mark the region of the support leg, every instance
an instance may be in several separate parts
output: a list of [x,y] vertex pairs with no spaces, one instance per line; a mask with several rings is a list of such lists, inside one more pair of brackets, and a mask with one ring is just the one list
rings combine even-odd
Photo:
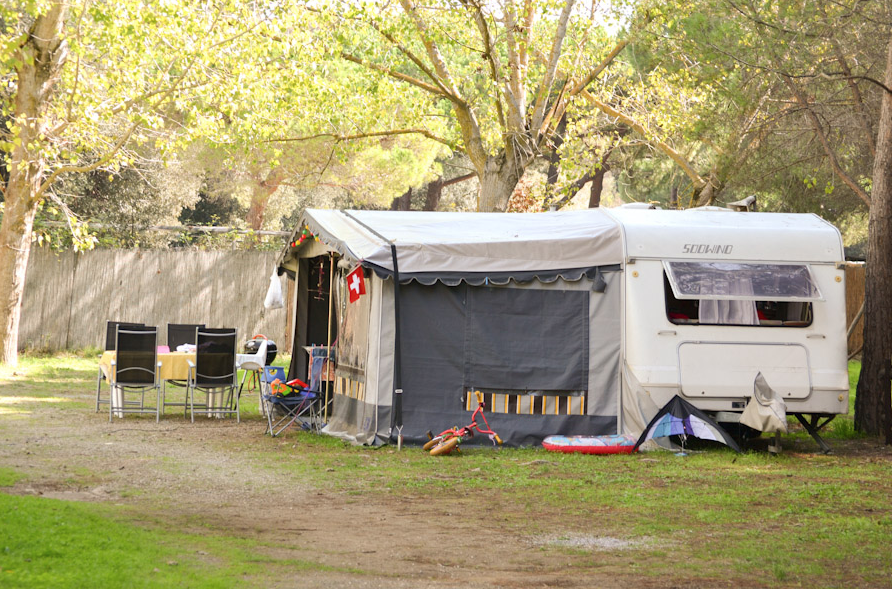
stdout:
[[829,454],[832,452],[832,448],[824,441],[818,433],[818,429],[824,426],[819,426],[815,423],[811,423],[804,418],[803,414],[796,413],[795,416],[807,431],[818,444],[824,454]]

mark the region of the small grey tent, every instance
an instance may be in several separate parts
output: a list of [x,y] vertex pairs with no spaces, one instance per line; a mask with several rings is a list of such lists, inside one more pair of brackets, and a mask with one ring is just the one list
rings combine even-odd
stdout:
[[[524,215],[504,214],[307,210],[283,255],[279,267],[298,281],[296,344],[290,376],[306,376],[307,360],[304,345],[336,342],[337,365],[326,432],[369,445],[390,440],[400,424],[406,441],[421,441],[427,431],[466,423],[473,409],[470,392],[484,391],[491,423],[509,445],[533,444],[552,433],[616,433],[619,400],[620,288],[617,273],[622,256],[618,225],[599,210]],[[358,267],[363,267],[365,294],[351,303],[345,276]],[[402,389],[401,415],[395,411],[394,389]],[[330,317],[324,291],[334,283]]]

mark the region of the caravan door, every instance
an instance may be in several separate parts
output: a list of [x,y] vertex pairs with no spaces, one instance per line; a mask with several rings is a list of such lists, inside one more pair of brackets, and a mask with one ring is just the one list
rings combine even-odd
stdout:
[[812,386],[808,350],[801,344],[694,342],[684,342],[679,345],[678,354],[681,390],[683,395],[689,398],[730,397],[748,397],[752,395],[756,375],[761,372],[768,384],[784,398],[803,399],[810,395]]

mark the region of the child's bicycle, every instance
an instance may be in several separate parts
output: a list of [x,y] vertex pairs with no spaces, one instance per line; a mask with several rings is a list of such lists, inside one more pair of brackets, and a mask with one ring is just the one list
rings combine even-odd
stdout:
[[[458,447],[464,437],[473,437],[475,433],[487,434],[494,445],[502,445],[502,440],[490,427],[483,413],[485,406],[483,394],[479,391],[474,391],[479,406],[473,411],[471,423],[463,427],[454,427],[444,431],[435,436],[429,430],[427,434],[429,441],[422,446],[424,451],[429,451],[432,456],[447,455]],[[486,429],[482,429],[477,420],[479,415]]]

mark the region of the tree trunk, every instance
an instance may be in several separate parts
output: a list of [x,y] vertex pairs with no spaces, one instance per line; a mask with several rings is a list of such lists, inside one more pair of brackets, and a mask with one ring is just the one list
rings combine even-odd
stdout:
[[713,206],[717,197],[723,189],[724,184],[718,177],[717,172],[711,172],[705,185],[698,193],[695,193],[696,201],[696,206]]
[[439,207],[440,200],[442,196],[442,192],[443,188],[477,177],[475,173],[469,173],[445,181],[442,176],[433,181],[428,184],[424,207],[424,211],[436,211]]
[[[869,211],[869,230],[865,285],[864,345],[862,356],[862,367],[855,402],[855,426],[858,431],[873,435],[885,434],[886,444],[892,444],[892,398],[889,391],[892,386],[892,307],[889,303],[892,298],[892,94],[885,90],[882,98]],[[892,39],[887,50],[885,81],[886,88],[892,87]]]
[[445,184],[441,176],[435,180],[429,183],[427,190],[424,211],[435,211],[437,210],[442,193],[442,189]]
[[480,179],[481,188],[477,208],[478,212],[504,212],[507,208],[510,199],[524,171],[522,167],[515,162],[514,158],[508,158],[503,153],[496,157],[488,156],[483,175]]
[[390,210],[395,211],[407,211],[411,210],[412,189],[410,187],[404,194],[400,196],[393,199],[391,203]]
[[606,173],[610,169],[606,162],[607,157],[609,157],[609,151],[603,159],[601,167],[596,170],[591,180],[588,208],[599,208],[603,189],[603,184]]
[[32,229],[40,199],[39,192],[46,168],[43,152],[43,136],[46,130],[46,122],[42,117],[66,58],[66,48],[61,36],[67,10],[67,2],[58,2],[51,5],[46,13],[37,18],[17,56],[22,63],[17,70],[16,89],[12,119],[19,127],[18,140],[10,156],[10,171],[5,193],[5,208],[0,229],[0,329],[2,333],[2,356],[0,362],[12,366],[17,364],[18,334],[27,265],[30,252]]
[[564,136],[566,131],[567,118],[565,114],[560,120],[552,138],[552,148],[547,154],[547,159],[549,163],[546,175],[546,197],[545,204],[548,205],[552,203],[556,200],[555,189],[559,179],[561,158],[559,150],[564,141]]
[[253,183],[251,201],[246,220],[248,227],[254,231],[258,231],[262,229],[266,208],[270,198],[278,189],[284,179],[284,172],[281,168],[277,167],[270,171],[266,178],[262,180],[255,178]]

